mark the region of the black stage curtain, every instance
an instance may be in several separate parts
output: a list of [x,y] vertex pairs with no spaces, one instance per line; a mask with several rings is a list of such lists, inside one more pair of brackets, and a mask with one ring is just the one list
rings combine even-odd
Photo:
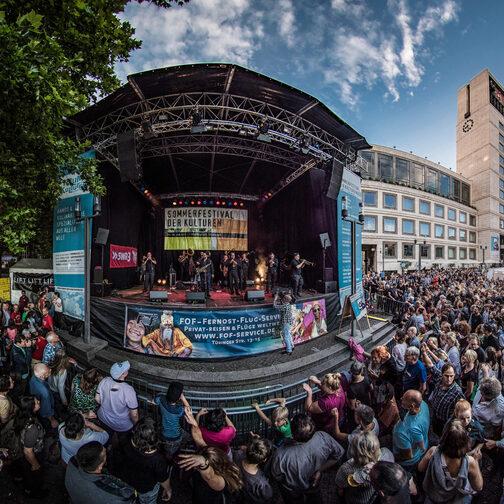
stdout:
[[[321,233],[328,232],[332,243],[326,254],[326,267],[333,267],[334,280],[337,280],[337,243],[336,239],[337,219],[336,201],[326,197],[326,172],[318,169],[312,169],[275,196],[270,202],[249,205],[249,249],[257,251],[266,255],[272,250],[280,257],[298,251],[302,257],[316,263],[315,267],[304,267],[305,288],[314,288],[317,280],[322,279],[322,249],[319,237]],[[138,247],[139,260],[147,251],[151,251],[158,262],[156,270],[158,277],[166,276],[172,263],[178,272],[178,256],[181,251],[164,251],[164,208],[154,207],[130,183],[121,183],[119,171],[107,163],[102,163],[101,170],[108,193],[102,200],[102,215],[93,221],[93,238],[99,226],[110,230],[109,239],[104,251],[104,277],[110,281],[115,288],[124,289],[137,283],[138,274],[134,268],[120,269],[109,269],[110,244]],[[101,265],[101,247],[92,245],[92,267]],[[212,259],[217,270],[223,251],[212,252]],[[254,276],[254,266],[251,262],[250,275]]]

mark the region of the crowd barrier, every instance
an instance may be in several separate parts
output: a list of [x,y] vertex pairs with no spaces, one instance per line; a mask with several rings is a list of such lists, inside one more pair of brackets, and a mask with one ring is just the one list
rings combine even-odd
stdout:
[[410,304],[395,300],[387,296],[383,296],[382,294],[372,293],[366,290],[365,292],[366,296],[366,301],[370,312],[384,313],[392,316],[398,314],[402,316],[408,309]]

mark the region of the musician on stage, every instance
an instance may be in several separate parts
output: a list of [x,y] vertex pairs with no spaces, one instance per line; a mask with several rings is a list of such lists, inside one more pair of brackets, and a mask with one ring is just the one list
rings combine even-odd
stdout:
[[228,286],[228,271],[227,262],[229,258],[227,253],[224,253],[224,254],[221,260],[219,267],[221,274],[221,286],[223,287]]
[[249,264],[248,253],[245,252],[241,254],[241,255],[239,263],[239,275],[240,279],[241,289],[244,292],[246,289],[246,283],[248,279]]
[[157,263],[156,259],[152,257],[152,253],[147,251],[147,256],[143,259],[142,265],[145,269],[144,288],[143,292],[151,291],[154,283],[155,275],[155,266]]
[[291,263],[291,276],[294,296],[298,297],[301,295],[301,291],[304,283],[302,275],[302,270],[306,263],[306,259],[300,260],[300,254],[296,252]]
[[226,264],[228,269],[228,279],[231,296],[235,292],[235,295],[240,295],[239,286],[238,262],[235,256],[235,252],[230,252],[229,258]]
[[[210,298],[210,289],[212,281],[214,277],[214,268],[213,263],[209,257],[209,252],[202,252],[199,266],[202,283],[206,298]],[[203,271],[202,268],[206,268]]]
[[178,260],[180,267],[180,277],[181,281],[185,281],[188,280],[189,276],[189,258],[190,258],[189,254],[187,250],[184,250],[180,256],[179,255]]
[[273,252],[271,252],[268,257],[266,261],[267,271],[266,280],[267,278],[266,294],[276,287],[278,283],[278,268],[279,264],[278,260]]

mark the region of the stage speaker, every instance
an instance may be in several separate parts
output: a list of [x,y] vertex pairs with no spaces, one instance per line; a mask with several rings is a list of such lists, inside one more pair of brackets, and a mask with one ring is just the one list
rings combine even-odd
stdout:
[[331,267],[329,268],[325,268],[325,274],[324,278],[326,282],[329,281],[333,281],[334,277],[333,276],[333,268]]
[[185,286],[183,282],[181,281],[177,281],[175,286],[176,290],[185,290]]
[[135,131],[133,130],[117,134],[117,153],[118,157],[121,182],[134,181],[138,181],[141,177],[141,172],[139,163],[137,159],[135,136]]
[[334,159],[332,168],[330,173],[326,173],[326,181],[327,185],[326,196],[329,198],[336,200],[338,196],[340,190],[342,178],[343,170],[343,164],[336,159]]
[[112,288],[112,284],[106,283],[91,283],[91,296],[100,297],[106,297],[110,295],[111,295]]
[[104,228],[98,228],[97,233],[95,239],[95,244],[102,246],[105,246],[108,240],[109,232],[109,230]]
[[252,280],[246,280],[246,286],[249,287],[253,287],[254,285],[254,281]]
[[149,293],[149,300],[152,302],[163,302],[163,301],[167,302],[168,300],[168,293],[167,291],[151,290]]
[[246,291],[245,296],[245,300],[248,302],[255,302],[264,301],[265,297],[265,295],[264,290],[259,290],[251,289]]
[[103,281],[103,268],[98,266],[94,268],[93,275],[93,283],[97,284],[101,284]]
[[205,293],[203,292],[186,292],[186,303],[190,303],[194,304],[199,303],[204,303],[206,302]]
[[338,291],[338,282],[334,281],[327,281],[325,282],[321,280],[317,280],[317,292],[326,294],[329,293],[333,293]]

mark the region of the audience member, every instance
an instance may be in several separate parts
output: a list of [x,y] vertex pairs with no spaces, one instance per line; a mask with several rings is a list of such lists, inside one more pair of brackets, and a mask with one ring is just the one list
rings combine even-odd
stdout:
[[205,444],[211,446],[218,448],[224,452],[228,457],[232,458],[231,451],[231,443],[236,435],[236,430],[233,424],[227,415],[225,410],[218,408],[209,411],[202,407],[197,414],[196,421],[199,424],[201,416],[205,415],[204,425],[200,426],[201,435]]
[[409,481],[408,476],[404,469],[398,464],[385,461],[378,461],[372,468],[370,474],[370,481],[379,497],[379,502],[383,504],[411,504],[409,488]]
[[95,399],[96,391],[101,377],[100,376],[96,368],[91,368],[80,374],[76,375],[72,381],[70,402],[68,408],[69,411],[78,411],[82,413],[85,418],[95,418],[98,410],[99,406]]
[[58,427],[58,422],[55,417],[54,406],[54,397],[47,382],[51,372],[48,366],[41,363],[35,365],[33,375],[30,380],[30,393],[40,401],[39,415],[46,430],[55,429]]
[[55,356],[57,350],[62,347],[59,337],[56,333],[51,330],[51,332],[48,332],[46,336],[47,345],[45,346],[42,359],[42,363],[48,365],[52,360]]

